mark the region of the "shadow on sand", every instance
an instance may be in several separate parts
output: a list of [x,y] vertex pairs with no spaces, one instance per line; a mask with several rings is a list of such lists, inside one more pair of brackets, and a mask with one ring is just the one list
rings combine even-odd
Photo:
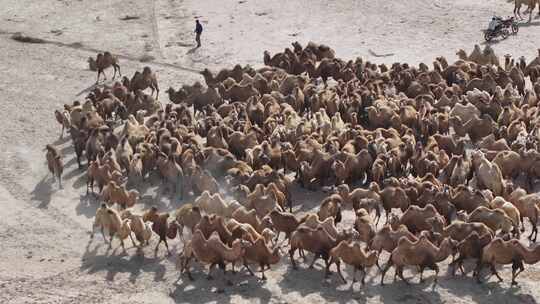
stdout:
[[244,299],[256,299],[262,303],[269,303],[273,294],[265,287],[265,282],[257,279],[249,275],[244,271],[237,272],[235,275],[228,271],[225,277],[223,272],[216,267],[212,273],[213,279],[209,285],[206,276],[208,268],[203,269],[195,263],[192,263],[194,271],[193,272],[194,279],[192,282],[185,276],[180,277],[175,284],[170,292],[169,296],[178,302],[215,303],[234,303],[234,297],[240,297]]
[[31,199],[40,203],[38,208],[47,208],[51,201],[53,193],[57,192],[57,189],[53,190],[53,185],[58,186],[58,181],[53,178],[48,174],[39,181],[36,185],[30,194],[32,195]]
[[[129,240],[125,242],[126,252],[124,252],[117,239],[113,240],[113,244],[112,248],[108,248],[109,245],[101,240],[99,231],[95,236],[94,240],[90,240],[82,257],[83,262],[80,268],[81,271],[86,271],[90,274],[105,271],[106,273],[106,280],[110,281],[114,281],[115,277],[118,273],[129,273],[129,281],[134,283],[142,272],[150,273],[154,273],[154,281],[163,281],[164,279],[166,268],[162,263],[167,258],[163,257],[146,257],[141,249],[134,247]],[[103,247],[107,248],[103,255],[98,254],[98,250]]]

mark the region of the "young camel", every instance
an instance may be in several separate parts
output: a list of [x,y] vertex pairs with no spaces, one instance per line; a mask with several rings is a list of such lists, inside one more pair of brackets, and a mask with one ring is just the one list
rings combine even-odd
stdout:
[[170,257],[170,252],[169,247],[167,242],[167,238],[174,239],[176,236],[178,229],[177,224],[173,222],[169,224],[166,222],[170,215],[167,213],[158,213],[156,207],[152,207],[152,208],[143,214],[142,218],[144,222],[148,221],[152,222],[152,230],[158,235],[160,239],[156,246],[154,250],[156,255],[161,242],[164,242],[167,250],[167,253]]
[[61,177],[61,176],[63,172],[63,165],[62,156],[59,150],[55,147],[49,144],[47,145],[46,146],[46,158],[48,166],[49,171],[52,173],[54,178],[58,179],[59,187],[60,188],[62,188]]
[[69,111],[65,110],[61,112],[59,110],[55,110],[55,117],[57,121],[62,127],[60,138],[62,139],[63,138],[64,130],[67,129],[69,130],[71,126],[71,120]]

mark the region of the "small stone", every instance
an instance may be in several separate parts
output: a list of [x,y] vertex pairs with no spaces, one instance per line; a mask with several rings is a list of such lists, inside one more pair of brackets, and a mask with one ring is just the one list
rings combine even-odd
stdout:
[[213,287],[211,290],[212,293],[216,293],[220,294],[225,292],[226,291],[222,288],[219,288]]

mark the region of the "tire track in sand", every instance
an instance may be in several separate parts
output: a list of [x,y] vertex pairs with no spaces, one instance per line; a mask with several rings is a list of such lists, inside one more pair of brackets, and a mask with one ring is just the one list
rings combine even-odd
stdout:
[[[79,43],[66,43],[59,41],[38,38],[41,40],[40,44],[49,44],[54,45],[59,47],[76,49],[85,51],[93,53],[102,53],[106,50],[103,50],[83,45]],[[167,62],[157,60],[148,62],[148,64],[158,66],[194,73],[199,73],[203,70],[196,69],[175,64]],[[142,62],[141,59],[136,57],[117,53],[114,54],[122,59],[128,60],[129,61]],[[13,32],[0,30],[0,36],[10,36],[21,32]]]
[[163,53],[160,42],[160,37],[157,18],[156,15],[156,6],[157,0],[152,0],[151,3],[151,18],[153,37],[152,41],[157,52],[162,59],[166,59]]

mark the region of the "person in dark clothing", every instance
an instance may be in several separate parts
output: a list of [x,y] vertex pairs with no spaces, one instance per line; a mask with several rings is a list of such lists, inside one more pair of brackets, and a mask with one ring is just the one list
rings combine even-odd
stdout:
[[201,44],[200,37],[203,30],[203,28],[201,24],[197,18],[196,22],[196,26],[195,30],[196,36],[197,47],[201,47]]

